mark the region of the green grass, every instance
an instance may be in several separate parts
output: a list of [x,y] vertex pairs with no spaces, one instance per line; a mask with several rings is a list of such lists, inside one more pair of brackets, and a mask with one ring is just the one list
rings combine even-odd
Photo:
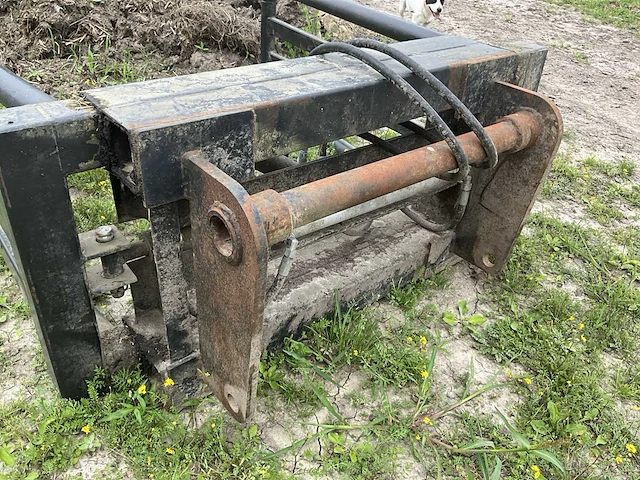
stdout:
[[[552,218],[534,214],[528,225],[531,234],[520,238],[502,278],[505,283],[496,285],[493,293],[504,317],[476,336],[482,350],[502,362],[512,360],[525,367],[532,380],[530,384],[522,384],[524,402],[519,410],[519,427],[534,440],[560,441],[568,461],[591,452],[603,472],[602,478],[616,478],[616,471],[630,471],[630,462],[619,464],[612,460],[619,455],[626,459],[625,444],[638,444],[638,430],[629,425],[615,406],[617,397],[637,401],[638,382],[635,358],[640,339],[640,290],[633,284],[637,276],[635,265],[640,261],[633,243],[636,234],[618,234],[612,237],[606,232],[586,228],[576,224],[565,224]],[[603,361],[605,353],[621,359],[621,367],[613,373]],[[562,288],[569,282],[577,284],[585,297],[574,297]],[[562,163],[560,170],[573,176],[575,171]],[[605,388],[604,378],[612,378],[614,389]]]
[[[403,468],[398,459],[401,452],[412,452],[414,462],[423,463],[426,470],[438,469],[447,479],[461,468],[474,478],[491,468],[517,479],[538,454],[561,466],[544,444],[529,443],[511,424],[491,425],[492,434],[488,441],[485,429],[467,425],[468,415],[457,410],[475,399],[481,399],[491,391],[509,386],[497,382],[495,378],[485,385],[474,390],[474,367],[471,363],[460,387],[457,401],[442,400],[432,381],[439,356],[446,354],[446,342],[426,328],[419,316],[397,325],[378,318],[372,310],[349,310],[343,313],[338,309],[334,319],[314,322],[300,341],[289,339],[282,352],[265,357],[261,366],[261,387],[265,393],[286,399],[287,406],[310,401],[307,393],[300,399],[292,398],[287,386],[291,378],[297,376],[312,382],[316,409],[326,409],[332,421],[321,425],[318,433],[314,435],[324,446],[322,456],[303,451],[308,460],[319,464],[314,472],[339,478],[397,478]],[[360,406],[374,405],[363,418],[350,421],[343,417],[338,406],[327,393],[342,370],[356,370],[366,377],[367,391],[352,394],[350,400]],[[446,284],[445,275],[439,275],[430,280],[416,279],[403,290],[395,288],[392,294],[393,302],[411,311],[416,307],[417,290],[428,296]],[[304,438],[276,453],[283,454],[302,448]],[[487,425],[487,418],[475,416],[475,425]],[[442,427],[446,422],[448,417],[456,427],[453,431]],[[501,457],[510,459],[509,467],[503,469]],[[539,462],[553,471],[554,467],[541,458]],[[434,457],[434,448],[441,452]],[[492,411],[487,403],[486,412]]]
[[224,415],[213,413],[203,418],[198,427],[193,427],[196,411],[208,401],[194,402],[181,414],[166,404],[167,389],[177,387],[158,385],[150,382],[138,369],[121,371],[109,380],[101,370],[89,385],[89,398],[78,401],[60,399],[43,402],[16,402],[1,409],[0,445],[3,449],[3,460],[12,465],[1,474],[8,479],[44,478],[69,468],[77,462],[81,456],[95,452],[102,447],[115,452],[127,461],[127,467],[139,478],[172,479],[211,478],[267,478],[271,479],[288,478],[276,460],[266,460],[262,456],[257,426],[228,424]]
[[72,204],[77,228],[79,232],[83,232],[94,229],[101,225],[111,224],[115,224],[117,220],[116,210],[110,183],[108,172],[104,169],[96,169],[75,174],[69,175],[67,180],[68,186],[77,193],[72,198]]
[[577,160],[571,153],[559,153],[554,161],[549,180],[543,187],[542,198],[574,202],[583,206],[594,219],[603,225],[608,226],[618,221],[625,219],[625,215],[621,210],[622,206],[627,209],[640,206],[640,187],[635,183],[634,176],[636,168],[634,163],[623,157],[614,162],[605,162],[592,156]]
[[104,168],[100,168],[67,176],[67,183],[74,193],[72,197],[72,204],[76,226],[79,232],[85,232],[107,224],[117,224],[121,230],[127,233],[135,233],[148,229],[148,221],[144,219],[135,220],[130,222],[118,224],[115,204],[108,172]]
[[616,26],[633,30],[637,33],[640,28],[640,1],[636,0],[617,0],[613,1],[607,0],[546,0],[551,3],[563,5],[573,5],[577,10],[596,18],[602,21]]

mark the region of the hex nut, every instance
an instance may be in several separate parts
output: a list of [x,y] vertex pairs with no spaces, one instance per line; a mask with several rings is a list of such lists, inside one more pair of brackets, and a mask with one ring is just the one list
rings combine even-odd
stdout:
[[113,226],[105,225],[107,226],[102,226],[98,227],[95,231],[96,241],[100,243],[107,243],[113,240],[115,235]]

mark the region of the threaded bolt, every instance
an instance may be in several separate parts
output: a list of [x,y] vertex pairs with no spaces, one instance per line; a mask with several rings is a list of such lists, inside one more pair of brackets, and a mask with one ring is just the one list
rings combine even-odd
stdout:
[[114,230],[112,226],[106,225],[108,226],[102,226],[98,227],[95,231],[95,237],[97,242],[102,243],[108,243],[114,239]]

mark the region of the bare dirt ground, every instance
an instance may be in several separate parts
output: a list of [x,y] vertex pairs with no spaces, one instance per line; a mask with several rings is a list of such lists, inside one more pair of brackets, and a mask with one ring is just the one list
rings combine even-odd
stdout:
[[216,70],[253,62],[259,51],[259,24],[256,11],[249,6],[233,6],[233,2],[198,0],[180,0],[167,2],[158,0],[93,1],[79,2],[72,0],[5,0],[0,2],[0,62],[53,96],[67,98],[81,90],[112,81],[117,83],[208,70]]
[[[640,37],[632,33],[585,19],[572,8],[553,5],[535,0],[481,2],[469,0],[448,0],[442,20],[433,22],[430,26],[444,33],[463,36],[495,45],[499,45],[518,40],[526,40],[549,46],[549,52],[540,90],[555,100],[563,115],[567,140],[561,148],[580,156],[596,155],[599,159],[612,161],[624,157],[640,165]],[[111,47],[114,52],[130,49],[140,55],[145,41],[152,42],[166,56],[158,62],[179,72],[234,66],[251,60],[229,51],[239,46],[255,51],[257,43],[244,44],[230,30],[224,53],[197,49],[203,24],[191,25],[176,22],[178,14],[167,15],[166,23],[159,22],[161,3],[154,0],[128,0],[117,6],[128,20],[112,24],[106,16],[83,17],[87,11],[78,12],[69,24],[74,24],[76,29],[68,35],[70,40],[86,34],[104,46],[107,30],[116,41]],[[44,58],[54,67],[68,61],[61,58],[66,46],[48,45],[45,18],[53,26],[58,19],[54,8],[46,14],[48,2],[23,1],[19,14],[22,18],[32,16],[33,20],[18,22],[13,18],[3,17],[2,26],[14,34],[0,37],[0,63],[8,63],[20,73],[42,83],[49,93],[57,93],[50,86],[64,79],[55,68],[42,68]],[[2,356],[8,359],[0,376],[0,405],[31,396],[36,386],[50,383],[44,372],[42,357],[34,346],[37,342],[35,330],[30,320],[20,323],[10,320],[0,324]],[[480,312],[488,308],[481,301],[485,276],[465,264],[459,264],[453,271],[453,288],[433,299],[442,310],[453,310],[458,301],[465,299]],[[444,379],[441,390],[446,396],[447,382],[456,383],[456,372],[465,369],[471,356],[478,360],[479,384],[486,380],[498,365],[476,353],[469,343],[461,340],[453,345],[438,377]],[[263,440],[274,449],[281,448],[300,436],[295,419],[274,418],[262,403],[258,419]],[[104,454],[83,461],[77,474],[89,479],[108,462],[120,463]],[[538,206],[559,215],[580,221],[581,211],[568,204],[555,202]],[[393,14],[397,13],[397,0],[359,0],[362,4]],[[19,300],[19,292],[10,278],[0,278],[0,293],[13,302]],[[173,44],[169,41],[168,32],[176,29],[186,32]],[[389,316],[402,316],[401,312],[385,304],[380,306]],[[402,478],[425,478],[426,473],[418,469]],[[0,1],[0,14],[10,5],[19,2]],[[210,18],[189,10],[190,19]],[[513,402],[513,398],[495,398],[497,404]],[[80,87],[72,86],[64,91],[64,95],[73,94]],[[179,3],[183,13],[188,9],[186,0]],[[297,475],[303,475],[304,465],[300,462]],[[192,2],[204,9],[207,2]],[[355,386],[349,388],[359,389],[354,375]]]
[[[640,38],[632,32],[590,21],[570,7],[558,6],[539,1],[494,0],[488,3],[469,0],[447,0],[440,22],[435,20],[428,26],[446,34],[458,35],[498,46],[517,40],[524,40],[548,46],[549,52],[539,91],[555,100],[562,113],[566,130],[573,145],[587,154],[594,154],[604,160],[612,160],[622,156],[636,160],[640,158],[640,44]],[[398,2],[383,0],[360,0],[359,3],[396,15]]]

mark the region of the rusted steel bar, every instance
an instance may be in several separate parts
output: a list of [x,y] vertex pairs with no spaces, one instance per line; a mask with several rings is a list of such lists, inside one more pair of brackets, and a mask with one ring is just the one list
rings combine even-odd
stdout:
[[[443,141],[388,158],[279,193],[273,190],[265,190],[252,196],[264,225],[269,245],[283,241],[297,228],[340,211],[414,184],[443,174],[457,167],[455,157],[446,143]],[[540,115],[531,110],[523,110],[503,118],[500,122],[486,127],[487,132],[495,144],[499,153],[520,151],[532,145],[541,133]],[[480,142],[473,132],[457,137],[470,163],[481,163],[487,156]]]

